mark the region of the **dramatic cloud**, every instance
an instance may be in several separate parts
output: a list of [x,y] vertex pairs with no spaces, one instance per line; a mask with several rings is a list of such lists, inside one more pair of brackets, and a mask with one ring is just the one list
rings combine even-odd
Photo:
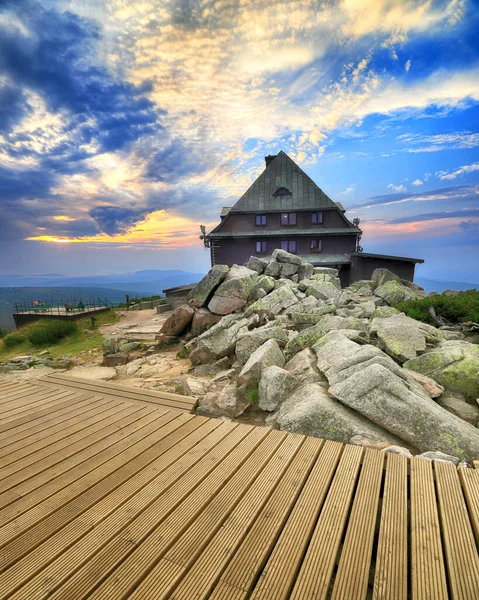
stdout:
[[456,177],[475,172],[475,171],[479,171],[479,162],[469,165],[465,165],[460,167],[452,172],[442,171],[437,172],[436,175],[439,179],[444,180],[451,180],[456,178]]

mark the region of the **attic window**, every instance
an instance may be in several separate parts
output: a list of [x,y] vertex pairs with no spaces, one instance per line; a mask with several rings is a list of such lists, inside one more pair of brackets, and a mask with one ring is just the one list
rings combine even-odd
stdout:
[[284,187],[278,187],[273,194],[274,197],[281,196],[292,196],[292,193],[288,188]]

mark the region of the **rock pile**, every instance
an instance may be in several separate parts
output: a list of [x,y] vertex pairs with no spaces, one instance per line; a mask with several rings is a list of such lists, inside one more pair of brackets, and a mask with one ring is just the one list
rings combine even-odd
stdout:
[[422,289],[384,269],[376,270],[371,279],[357,282],[342,290],[338,270],[302,263],[300,257],[276,249],[270,261],[252,257],[245,266],[216,265],[192,290],[185,305],[176,309],[163,326],[160,337],[185,341],[181,356],[188,355],[193,366],[187,378],[189,389],[195,388],[200,396],[199,414],[237,418],[252,407],[267,414],[266,422],[281,429],[346,442],[369,444],[390,451],[403,445],[415,453],[439,452],[455,461],[479,459],[479,408],[476,400],[479,395],[479,347],[461,339],[450,339],[448,332],[409,318],[393,307],[401,300],[426,296]]

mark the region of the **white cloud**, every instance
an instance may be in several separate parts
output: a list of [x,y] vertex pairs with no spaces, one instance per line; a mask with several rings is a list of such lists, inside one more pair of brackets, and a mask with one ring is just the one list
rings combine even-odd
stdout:
[[405,64],[405,71],[408,72],[409,72],[411,65],[411,60],[408,60]]
[[395,185],[391,183],[387,185],[387,188],[392,190],[393,192],[397,193],[401,192],[405,192],[406,190],[405,186],[402,184],[395,186]]
[[439,171],[435,173],[437,177],[442,180],[452,180],[459,176],[474,172],[479,170],[479,162],[471,164],[462,166],[455,170],[451,172],[447,171]]
[[434,152],[443,150],[458,149],[470,149],[479,146],[479,133],[473,133],[465,131],[448,134],[429,135],[419,134],[404,134],[397,137],[398,140],[412,146],[405,149],[406,152],[414,153],[429,152]]
[[418,186],[423,185],[423,181],[420,179],[417,179],[411,183],[415,186]]
[[354,191],[355,187],[354,185],[351,185],[347,187],[347,189],[342,192],[340,192],[340,195],[346,195],[352,193]]

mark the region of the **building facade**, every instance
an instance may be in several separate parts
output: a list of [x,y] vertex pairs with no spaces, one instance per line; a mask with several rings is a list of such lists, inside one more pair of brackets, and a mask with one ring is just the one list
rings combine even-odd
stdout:
[[360,279],[368,279],[376,267],[386,267],[404,279],[413,281],[415,264],[423,261],[418,259],[363,253],[360,244],[362,232],[359,226],[359,219],[349,220],[342,205],[331,200],[296,163],[282,151],[278,155],[265,157],[266,168],[233,207],[225,207],[221,212],[219,225],[208,234],[201,237],[211,250],[211,264],[244,264],[252,255],[269,259],[275,249],[280,248],[297,255],[314,266],[325,266],[339,268],[342,284],[346,285]]

